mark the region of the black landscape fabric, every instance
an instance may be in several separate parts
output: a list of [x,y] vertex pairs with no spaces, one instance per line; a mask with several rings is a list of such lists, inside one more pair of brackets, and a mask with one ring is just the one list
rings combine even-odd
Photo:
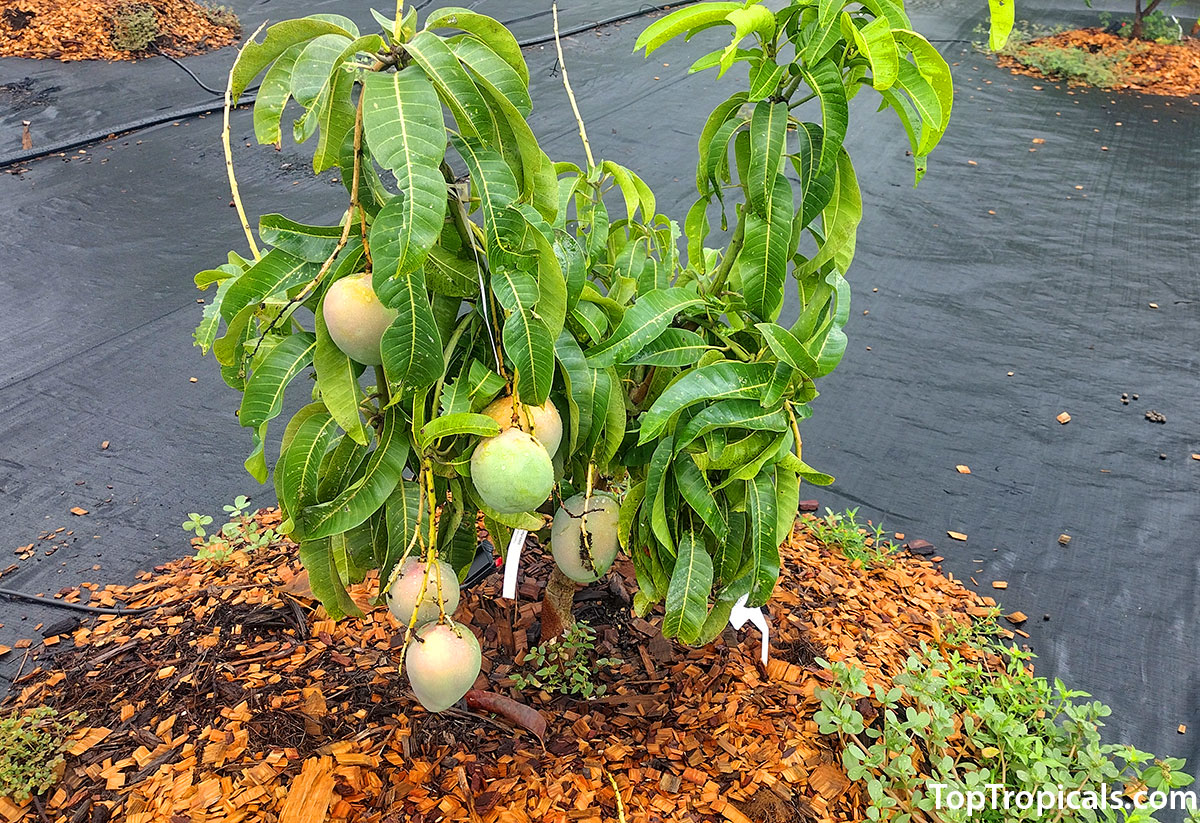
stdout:
[[[939,41],[956,74],[957,96],[951,127],[916,190],[900,127],[891,113],[874,116],[870,90],[855,99],[850,149],[862,185],[865,215],[849,280],[854,290],[847,354],[803,426],[806,462],[837,477],[835,486],[801,494],[934,544],[946,570],[1023,613],[1039,670],[1114,706],[1109,738],[1200,764],[1200,598],[1200,460],[1200,320],[1200,108],[1191,100],[1079,90],[1007,73],[969,45],[982,8],[957,0],[912,8],[915,26]],[[266,506],[273,499],[240,469],[251,440],[234,419],[237,397],[190,342],[200,310],[190,276],[244,243],[230,206],[219,143],[220,117],[187,118],[12,168],[0,180],[0,468],[0,567],[20,563],[0,586],[49,594],[85,580],[116,582],[190,550],[180,525],[190,510],[214,514],[239,492]],[[570,37],[565,43],[571,75],[597,154],[637,169],[656,190],[662,210],[681,220],[693,198],[695,137],[709,109],[738,82],[685,72],[704,44],[673,44],[646,60],[630,53],[642,19]],[[0,59],[0,155],[18,147],[20,120],[31,120],[36,147],[213,99],[162,58],[127,64],[62,64]],[[296,220],[334,221],[342,209],[340,184],[309,172],[307,147],[253,147],[250,113],[234,114],[233,132],[241,190],[252,215],[284,209]],[[526,50],[534,82],[534,128],[553,158],[579,160],[582,153],[549,45]],[[366,4],[271,2],[236,7],[247,25],[333,8],[369,24]],[[33,635],[36,624],[60,622],[65,612],[0,599],[0,644]],[[634,2],[564,3],[564,27],[636,10]],[[234,52],[229,49],[185,61],[214,86]],[[545,3],[492,1],[478,8],[509,20],[545,11]],[[550,32],[545,14],[514,23],[522,38]],[[1063,15],[1021,5],[1020,15],[1055,21]],[[36,553],[21,561],[12,552],[32,542]],[[21,655],[0,662],[11,679]],[[1166,416],[1165,425],[1144,419],[1151,409]]]

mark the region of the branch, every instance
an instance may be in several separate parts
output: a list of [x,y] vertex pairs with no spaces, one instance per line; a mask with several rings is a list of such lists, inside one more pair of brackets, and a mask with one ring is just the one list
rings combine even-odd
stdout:
[[743,246],[745,231],[745,210],[740,213],[734,235],[728,247],[720,265],[709,287],[709,291],[715,294],[721,291],[730,272]]
[[[230,134],[230,114],[232,106],[232,95],[233,73],[237,63],[236,58],[230,70],[224,95],[222,141],[228,180],[233,201],[254,260],[259,260],[261,256],[248,221],[241,199],[234,171]],[[251,36],[247,42],[252,42],[266,25],[265,21]],[[241,56],[241,48],[237,55]]]
[[572,108],[583,144],[588,164],[589,171],[595,167],[595,163],[583,120],[569,80],[560,38],[557,4],[556,0],[552,4],[554,38],[560,67],[562,71],[563,84]]

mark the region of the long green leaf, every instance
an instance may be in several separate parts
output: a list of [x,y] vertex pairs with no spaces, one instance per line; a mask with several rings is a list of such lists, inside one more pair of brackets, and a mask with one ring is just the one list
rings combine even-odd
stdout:
[[745,182],[751,208],[765,216],[770,208],[777,183],[777,177],[782,170],[782,161],[785,147],[788,118],[788,103],[763,101],[756,104],[750,123],[750,162]]
[[721,512],[720,507],[704,472],[700,470],[690,455],[682,454],[672,464],[676,482],[680,493],[689,506],[697,513],[708,527],[719,540],[724,539],[728,531],[728,526]]
[[297,332],[287,337],[272,350],[253,372],[247,382],[239,413],[239,421],[242,426],[257,428],[281,413],[285,390],[292,380],[311,363],[316,344],[314,336],[306,332]]
[[333,251],[342,233],[341,226],[314,226],[302,224],[289,219],[280,214],[269,214],[261,216],[259,224],[259,235],[263,242],[302,260],[319,263],[323,263]]
[[763,320],[775,320],[782,306],[788,262],[793,250],[791,243],[794,212],[793,194],[790,183],[783,174],[775,174],[771,196],[760,212],[749,212],[745,218],[745,231],[743,248],[739,258],[742,288],[747,308]]
[[[433,86],[418,66],[413,65],[394,73],[367,72],[363,85],[364,134],[375,160],[394,173],[403,197],[389,202],[376,220],[391,208],[395,216],[391,239],[394,249],[381,269],[375,238],[376,227],[372,227],[371,246],[375,257],[375,280],[377,293],[382,279],[405,276],[420,268],[441,233],[447,204],[447,187],[439,167],[444,157],[446,142],[441,104]],[[388,303],[381,292],[380,299]]]
[[787,330],[773,323],[759,323],[755,325],[763,335],[764,340],[775,355],[781,361],[805,375],[811,377],[815,376],[819,370],[817,363],[808,353],[797,339]]
[[454,28],[472,34],[487,45],[509,64],[519,77],[524,85],[529,86],[529,72],[518,42],[513,34],[500,22],[492,18],[464,8],[456,7],[446,7],[431,11],[426,19],[427,29]]
[[681,367],[695,365],[706,351],[712,350],[701,336],[689,330],[673,328],[668,328],[653,341],[626,362],[631,365],[648,365],[672,367]]
[[645,348],[667,329],[674,317],[684,309],[702,302],[697,293],[681,288],[671,288],[651,291],[639,297],[638,301],[626,311],[620,323],[605,341],[587,352],[588,364],[596,369],[618,364]]
[[813,257],[796,267],[794,274],[799,280],[815,272],[847,248],[853,249],[858,227],[862,217],[862,199],[853,165],[848,154],[843,150],[838,154],[833,194],[822,215],[825,236],[818,252]]
[[406,275],[393,278],[389,285],[390,305],[398,311],[398,315],[382,336],[381,345],[382,364],[395,401],[432,386],[444,374],[445,364],[443,346],[429,299],[423,271],[418,269]]
[[702,541],[690,532],[685,532],[678,541],[676,560],[665,599],[665,614],[663,622],[663,636],[668,637],[678,637],[683,643],[694,643],[699,635],[707,616],[707,598],[712,586],[713,571],[712,562]]
[[671,417],[681,409],[699,402],[711,403],[724,400],[757,398],[770,379],[773,369],[770,364],[723,361],[689,371],[663,392],[641,419],[639,442],[644,443],[652,439],[665,429]]
[[384,412],[384,420],[375,448],[371,453],[362,476],[330,501],[308,507],[299,512],[298,521],[305,540],[315,540],[343,532],[363,523],[382,506],[401,478],[409,452],[405,421],[397,410],[393,409]]
[[788,420],[781,408],[765,409],[755,400],[729,400],[708,405],[687,422],[679,431],[676,437],[676,449],[681,450],[709,432],[718,429],[743,429],[753,431],[782,432],[788,427]]
[[319,265],[309,262],[278,249],[271,249],[231,285],[221,305],[221,315],[228,323],[244,309],[313,279],[319,271]]
[[635,44],[634,51],[645,48],[647,56],[675,37],[725,20],[729,13],[741,9],[744,5],[739,2],[707,2],[686,7],[673,12],[649,25],[639,36]]
[[356,35],[340,25],[311,17],[282,22],[270,26],[262,43],[248,42],[238,55],[232,71],[232,99],[236,102],[246,88],[255,77],[289,48],[326,34],[335,34],[351,39]]
[[753,479],[746,482],[746,508],[749,521],[751,558],[753,579],[747,605],[752,608],[763,606],[770,598],[780,573],[780,559],[776,540],[778,520],[776,494],[773,468],[766,468]]
[[335,564],[330,539],[300,542],[299,554],[301,562],[308,573],[310,589],[321,603],[330,618],[337,620],[347,616],[363,616],[361,611],[346,591]]
[[442,101],[453,114],[461,134],[496,141],[496,125],[489,106],[481,93],[456,56],[442,39],[428,31],[423,31],[404,44],[404,49],[424,71],[434,85]]
[[361,368],[336,346],[329,334],[324,320],[323,299],[315,314],[316,344],[313,361],[322,400],[332,416],[353,440],[363,445],[368,443],[368,435],[359,408],[363,398],[358,381]]
[[337,430],[336,420],[327,412],[319,408],[302,421],[288,444],[281,449],[281,454],[275,468],[275,484],[277,497],[283,510],[289,518],[294,518],[299,510],[316,502],[319,468]]
[[818,173],[823,173],[833,167],[847,131],[849,112],[846,91],[838,64],[829,58],[801,72],[806,82],[818,96],[822,114],[822,146],[818,168]]
[[302,49],[303,43],[289,47],[281,53],[267,71],[256,94],[253,117],[255,136],[260,144],[280,144],[282,139],[281,128],[282,114],[291,95],[291,75]]
[[426,448],[440,438],[462,434],[468,434],[483,437],[494,437],[500,433],[500,426],[493,418],[483,414],[466,412],[440,416],[426,423],[420,431],[421,446]]
[[554,364],[554,339],[543,321],[528,311],[522,310],[513,312],[505,320],[502,335],[504,350],[517,377],[516,382],[522,401],[530,405],[542,405],[546,400],[552,387]]

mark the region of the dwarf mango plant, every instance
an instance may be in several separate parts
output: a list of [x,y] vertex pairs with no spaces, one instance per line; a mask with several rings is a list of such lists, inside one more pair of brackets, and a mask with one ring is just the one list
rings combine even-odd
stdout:
[[654,22],[636,43],[649,54],[670,40],[720,26],[731,40],[692,66],[740,76],[737,90],[715,109],[700,134],[696,200],[682,224],[658,212],[654,193],[632,168],[593,159],[582,122],[587,164],[551,161],[530,129],[529,72],[517,41],[498,21],[459,7],[375,17],[382,31],[365,35],[346,17],[322,14],[276,24],[242,50],[229,77],[233,101],[264,71],[253,112],[258,142],[278,145],[289,100],[300,106],[291,137],[312,144],[314,172],[338,169],[349,199],[337,225],[309,225],[275,213],[260,218],[257,237],[243,224],[253,253],[196,275],[199,288],[217,287],[195,335],[197,346],[214,352],[227,383],[243,394],[238,417],[254,438],[246,469],[266,482],[268,428],[283,409],[286,387],[303,376],[312,395],[283,428],[273,479],[288,533],[296,539],[314,591],[334,618],[358,611],[345,588],[376,567],[386,585],[409,566],[424,574],[401,618],[416,628],[419,600],[436,596],[438,625],[445,624],[444,589],[471,564],[479,514],[501,548],[513,529],[546,532],[556,508],[578,581],[606,572],[614,529],[637,570],[637,612],[664,605],[663,634],[698,644],[715,637],[738,598],[765,604],[779,575],[779,546],[794,522],[801,481],[831,482],[802,461],[800,423],[810,415],[816,380],[833,370],[845,350],[850,294],[846,279],[863,206],[846,148],[850,98],[871,88],[904,124],[919,178],[951,115],[951,77],[944,59],[912,27],[899,0],[797,0],[776,11],[748,2],[698,2]]

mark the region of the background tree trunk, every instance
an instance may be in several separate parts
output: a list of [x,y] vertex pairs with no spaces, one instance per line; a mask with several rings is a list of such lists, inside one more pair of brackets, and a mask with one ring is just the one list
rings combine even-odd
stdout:
[[555,563],[542,600],[540,638],[542,642],[563,634],[567,628],[574,623],[572,612],[576,584],[561,571]]

